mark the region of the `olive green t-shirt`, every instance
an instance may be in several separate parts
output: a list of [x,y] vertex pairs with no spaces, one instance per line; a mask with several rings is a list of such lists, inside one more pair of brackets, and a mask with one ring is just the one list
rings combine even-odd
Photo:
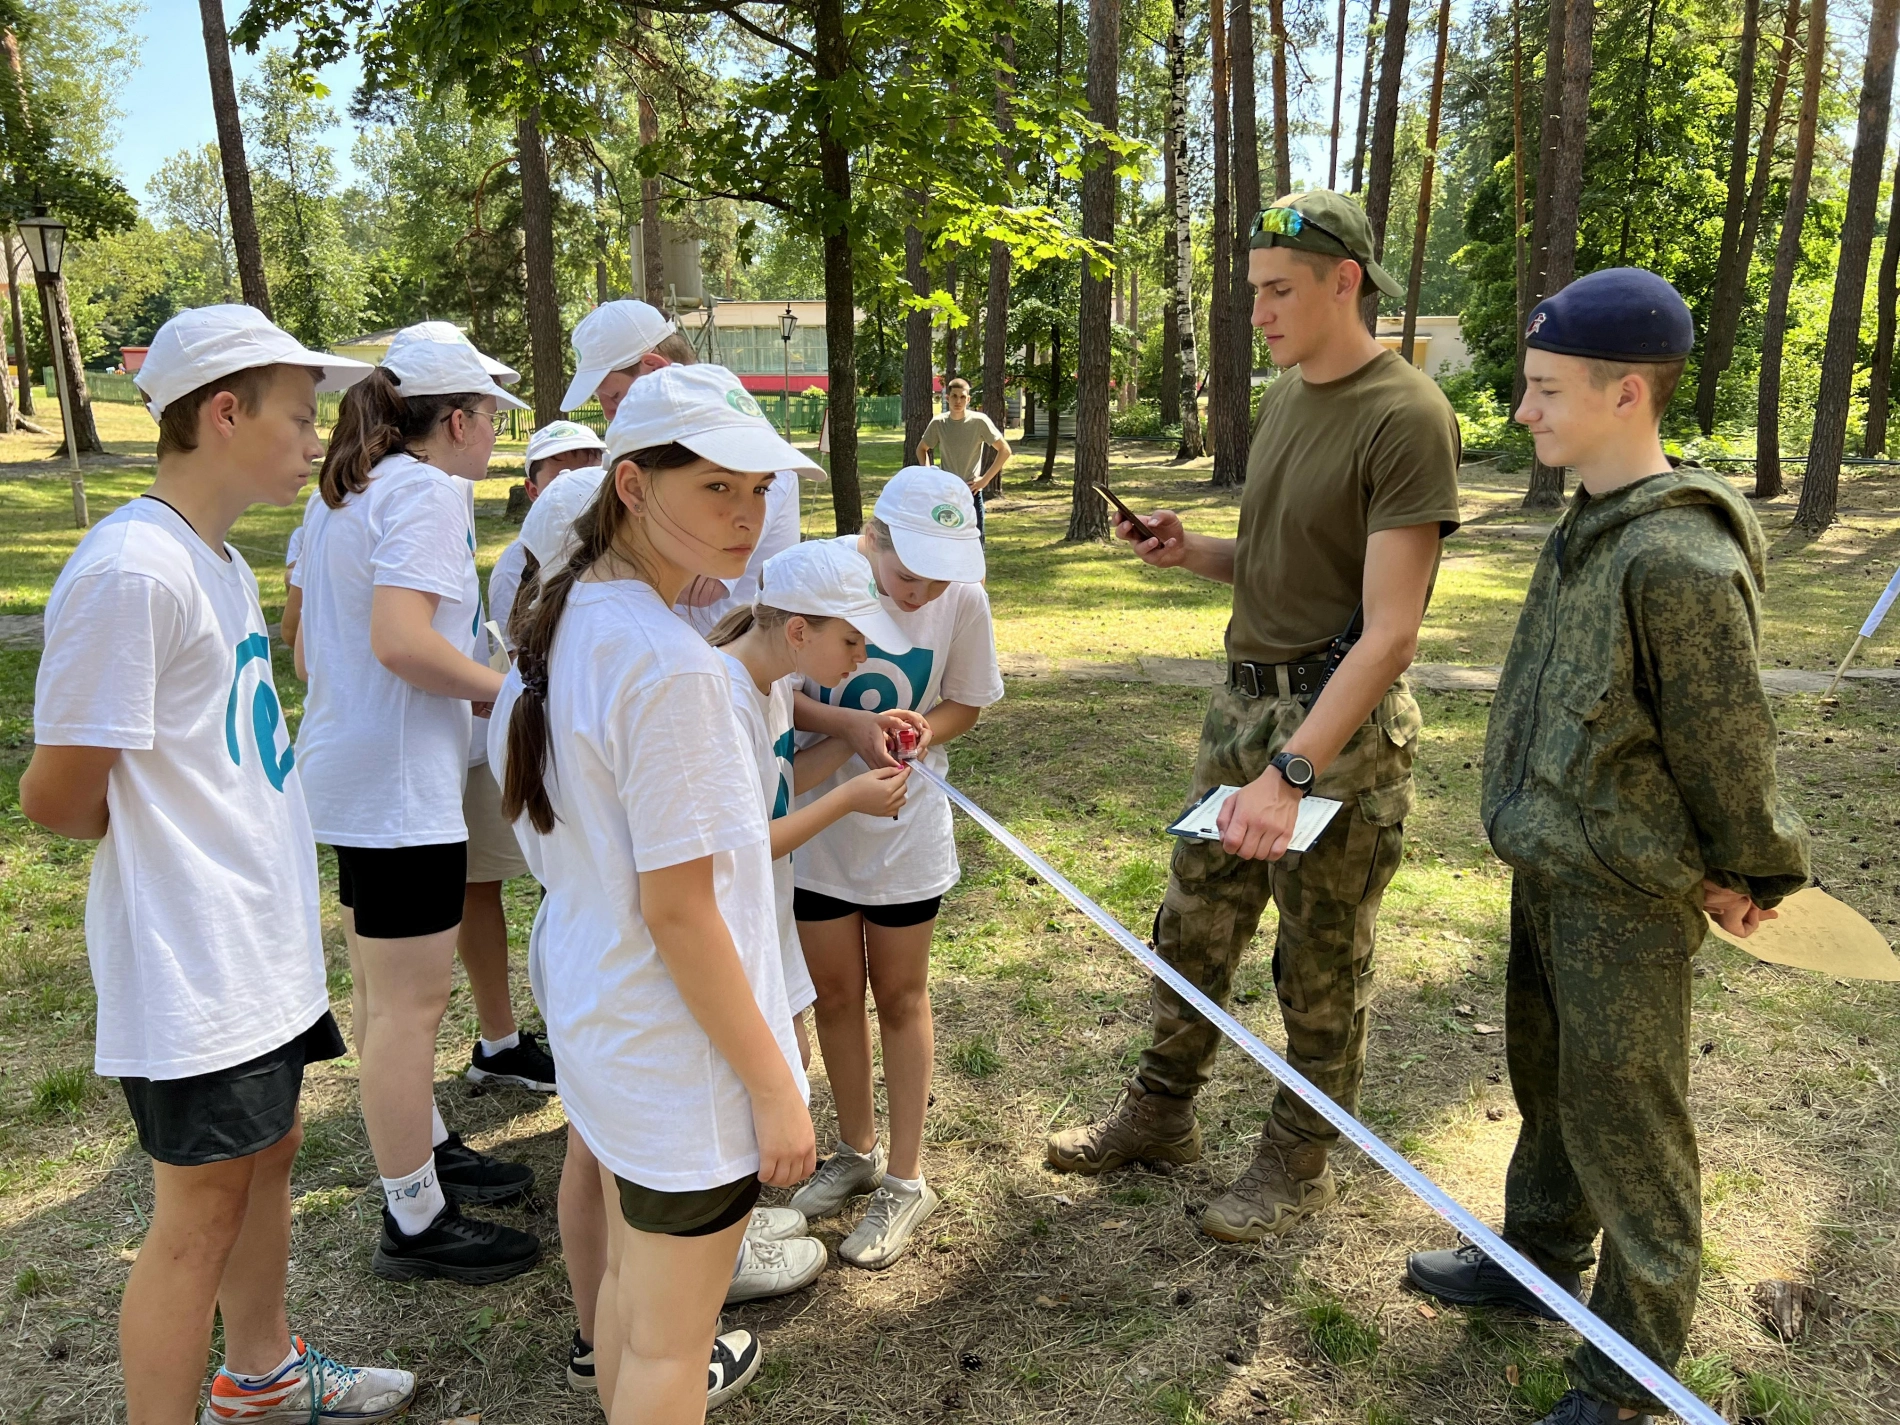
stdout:
[[1367,536],[1383,530],[1436,523],[1443,538],[1460,524],[1456,474],[1462,453],[1459,429],[1449,402],[1433,381],[1390,350],[1341,380],[1312,384],[1290,369],[1266,387],[1250,447],[1235,552],[1233,612],[1226,639],[1230,660],[1285,664],[1320,650],[1345,630],[1362,598]]
[[922,443],[929,446],[940,466],[968,482],[975,479],[984,469],[985,450],[1001,438],[1001,433],[986,414],[970,409],[961,421],[940,413],[930,422],[922,437]]

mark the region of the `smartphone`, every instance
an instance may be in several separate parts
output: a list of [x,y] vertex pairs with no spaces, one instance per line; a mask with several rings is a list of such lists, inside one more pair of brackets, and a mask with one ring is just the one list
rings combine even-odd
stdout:
[[1106,486],[1097,483],[1093,486],[1117,512],[1122,520],[1132,525],[1142,540],[1161,538]]

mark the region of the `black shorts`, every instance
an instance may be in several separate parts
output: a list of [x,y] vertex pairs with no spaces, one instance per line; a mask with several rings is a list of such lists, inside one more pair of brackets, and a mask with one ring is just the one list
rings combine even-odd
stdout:
[[452,843],[389,848],[335,847],[338,865],[338,901],[354,911],[356,934],[372,938],[394,939],[424,936],[456,928],[462,921],[467,869],[467,841]]
[[177,1166],[197,1166],[253,1155],[280,1141],[294,1127],[305,1065],[342,1056],[348,1051],[332,1014],[327,1011],[310,1027],[277,1048],[239,1064],[195,1076],[167,1080],[127,1077],[120,1080],[143,1150],[156,1161]]
[[794,915],[796,920],[818,922],[838,919],[859,913],[867,923],[884,928],[905,928],[933,920],[939,913],[941,895],[909,903],[878,905],[859,905],[800,887],[794,893]]
[[633,1229],[650,1234],[692,1238],[717,1234],[749,1217],[761,1194],[763,1186],[755,1173],[741,1179],[709,1189],[683,1192],[668,1192],[651,1189],[615,1175],[624,1219]]

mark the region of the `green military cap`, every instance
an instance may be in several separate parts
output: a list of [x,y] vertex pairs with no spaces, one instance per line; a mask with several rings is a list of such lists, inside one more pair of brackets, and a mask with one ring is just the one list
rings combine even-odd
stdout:
[[1359,263],[1374,286],[1387,296],[1399,297],[1403,290],[1376,260],[1370,223],[1361,207],[1348,196],[1329,190],[1311,190],[1282,197],[1256,215],[1248,242],[1251,248],[1282,246],[1339,257],[1349,257]]

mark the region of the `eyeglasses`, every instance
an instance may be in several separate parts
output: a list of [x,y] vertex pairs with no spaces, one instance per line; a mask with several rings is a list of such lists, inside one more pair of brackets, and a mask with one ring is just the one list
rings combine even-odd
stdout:
[[1276,206],[1261,209],[1254,218],[1249,235],[1250,239],[1264,232],[1286,237],[1298,237],[1308,228],[1331,240],[1350,253],[1351,247],[1341,238],[1294,207]]
[[506,411],[484,412],[477,410],[465,410],[465,414],[473,421],[478,418],[487,420],[491,425],[494,431],[498,434],[506,427],[511,413]]

